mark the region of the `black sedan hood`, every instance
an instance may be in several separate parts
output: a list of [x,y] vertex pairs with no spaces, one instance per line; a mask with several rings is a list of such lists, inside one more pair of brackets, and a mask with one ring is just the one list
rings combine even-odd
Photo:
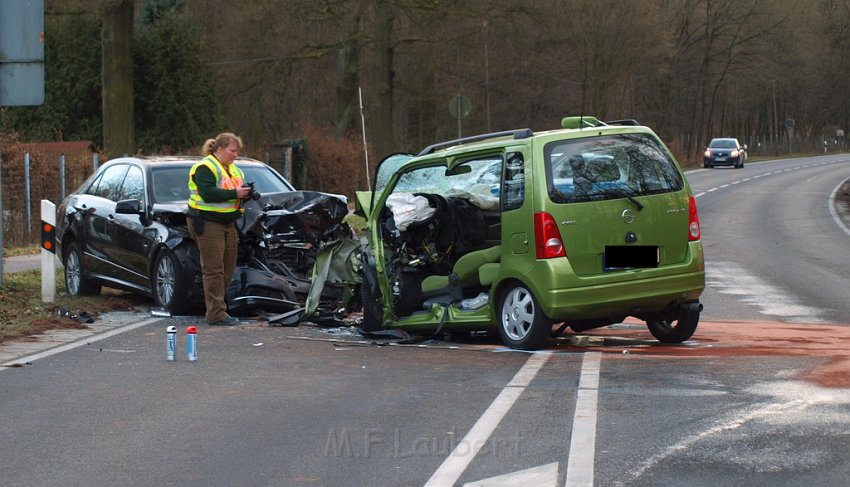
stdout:
[[[239,227],[247,229],[255,228],[259,222],[273,216],[277,217],[294,216],[313,229],[323,230],[330,226],[341,223],[344,218],[348,213],[347,200],[344,196],[312,191],[294,191],[285,193],[269,193],[261,195],[259,199],[247,201],[244,205],[245,209],[244,217],[239,222]],[[185,225],[185,216],[189,209],[187,203],[156,203],[152,208],[155,218],[168,221],[172,223]],[[270,228],[271,232],[276,233],[274,228]]]
[[311,191],[293,191],[295,192],[262,194],[258,200],[250,200],[245,203],[245,215],[243,225],[248,228],[253,227],[264,214],[268,217],[274,216],[279,217],[293,215],[300,215],[302,220],[311,226],[323,229],[330,225],[340,223],[348,213],[347,199],[343,196]]

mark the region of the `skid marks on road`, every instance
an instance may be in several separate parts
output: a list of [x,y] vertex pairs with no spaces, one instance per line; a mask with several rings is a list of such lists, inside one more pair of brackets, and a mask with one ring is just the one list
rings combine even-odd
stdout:
[[[827,436],[839,438],[848,434],[846,425],[850,419],[847,409],[850,399],[846,390],[830,389],[799,381],[774,381],[758,383],[744,390],[744,394],[763,398],[763,401],[728,411],[702,429],[682,438],[648,458],[628,475],[628,480],[617,485],[627,485],[638,480],[666,461],[691,461],[695,463],[720,463],[750,472],[769,473],[812,470],[820,466],[827,466],[834,456],[825,445]],[[821,441],[802,450],[799,444],[816,435]],[[785,441],[776,441],[779,437]]]

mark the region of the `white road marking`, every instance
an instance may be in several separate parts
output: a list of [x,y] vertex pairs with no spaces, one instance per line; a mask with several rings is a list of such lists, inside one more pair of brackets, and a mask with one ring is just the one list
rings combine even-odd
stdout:
[[[706,428],[680,440],[648,458],[631,475],[631,481],[637,480],[649,470],[668,458],[679,458],[691,451],[698,450],[696,446],[699,442],[713,443],[728,443],[741,436],[739,429],[756,423],[777,428],[783,434],[803,428],[810,430],[814,426],[834,429],[836,424],[846,424],[846,415],[841,407],[848,404],[847,390],[824,388],[798,381],[760,382],[747,388],[745,392],[768,397],[769,402],[749,406],[726,414]],[[741,455],[741,451],[734,451],[734,458],[729,458],[728,463],[735,465],[736,461],[751,470],[757,467],[764,472],[778,472],[791,470],[797,466],[810,469],[812,465],[812,456],[819,453],[810,451],[801,456],[799,447],[792,441],[770,444],[770,454],[764,455],[757,451],[751,456]],[[724,440],[723,433],[728,436],[728,442]]]
[[31,355],[21,357],[2,364],[1,371],[7,367],[13,365],[33,361],[86,345],[150,324],[162,320],[162,318],[154,318],[124,326],[95,335],[83,338],[77,341],[63,345]]
[[732,415],[726,420],[708,429],[685,438],[675,444],[652,456],[643,463],[632,475],[633,480],[639,479],[647,470],[652,468],[667,458],[685,451],[698,442],[708,437],[739,428],[747,423],[773,415],[782,414],[788,412],[798,412],[806,408],[807,404],[805,400],[793,400],[787,403],[769,404],[754,410]]
[[835,209],[835,201],[836,195],[839,190],[846,181],[846,180],[838,184],[835,188],[831,193],[829,199],[828,205],[830,213],[839,228],[845,232],[850,237],[850,229],[843,222],[837,213]]
[[598,394],[601,357],[601,352],[593,352],[584,354],[574,417],[567,469],[566,487],[592,487],[594,480],[594,465]]
[[539,487],[555,487],[557,481],[558,471],[558,462],[552,463],[524,470],[464,484],[464,487],[526,487],[530,486]]
[[822,323],[827,321],[820,317],[820,309],[804,305],[795,297],[786,293],[780,289],[765,282],[759,278],[748,273],[746,269],[733,262],[713,262],[712,266],[706,266],[706,284],[716,289],[722,294],[739,296],[738,301],[758,308],[762,314],[782,317],[790,322],[811,323]]
[[426,483],[424,487],[443,487],[453,485],[462,474],[486,442],[503,418],[549,358],[552,353],[536,353],[531,355],[523,366],[501,392],[458,445],[449,455]]

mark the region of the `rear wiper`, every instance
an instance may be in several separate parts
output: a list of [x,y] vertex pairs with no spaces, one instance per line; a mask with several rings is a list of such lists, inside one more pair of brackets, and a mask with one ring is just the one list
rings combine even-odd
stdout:
[[641,211],[645,206],[631,194],[619,189],[611,189],[607,191],[607,192],[627,199],[636,207],[638,211]]

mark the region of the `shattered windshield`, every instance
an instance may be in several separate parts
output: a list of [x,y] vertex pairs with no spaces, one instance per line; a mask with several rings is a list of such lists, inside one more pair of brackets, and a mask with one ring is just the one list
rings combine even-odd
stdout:
[[466,161],[449,169],[444,165],[432,166],[421,168],[402,174],[393,192],[435,193],[444,196],[454,196],[466,193],[475,193],[498,196],[502,165],[502,158],[498,155]]
[[380,163],[377,169],[375,188],[375,193],[381,193],[386,187],[390,179],[395,173],[399,171],[401,167],[413,158],[415,156],[408,154],[394,154],[383,159]]
[[548,190],[551,200],[556,203],[567,203],[602,200],[678,191],[683,188],[683,181],[673,161],[658,140],[646,134],[624,134],[611,136],[558,141],[547,144],[544,149]]

